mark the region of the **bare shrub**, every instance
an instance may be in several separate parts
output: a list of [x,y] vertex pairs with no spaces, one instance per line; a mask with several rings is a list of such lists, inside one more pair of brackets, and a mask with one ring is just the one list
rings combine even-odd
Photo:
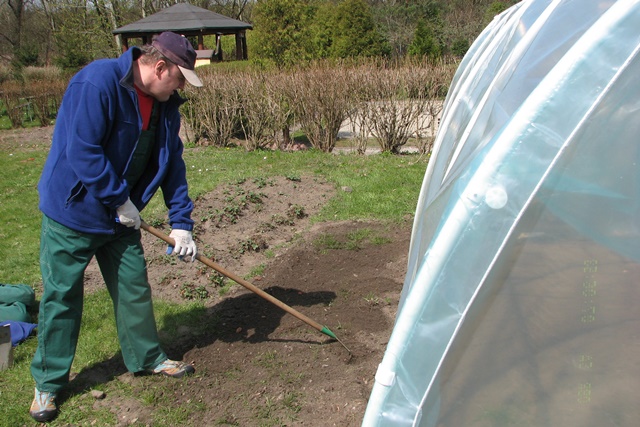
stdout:
[[63,76],[62,70],[56,67],[26,67],[23,71],[23,77],[25,81],[24,92],[25,99],[33,109],[34,116],[39,120],[41,126],[49,126],[56,114],[66,87],[66,81]]
[[308,68],[295,70],[290,76],[290,83],[288,87],[288,93],[295,112],[297,121],[313,147],[324,152],[330,152],[334,149],[340,128],[354,104],[353,100],[349,92],[351,85],[349,81],[351,74],[348,69],[341,67],[336,67],[318,63]]
[[55,106],[49,104],[48,84],[41,82],[35,82],[26,86],[25,91],[26,100],[31,103],[35,117],[40,120],[40,125],[44,127],[51,124],[51,120],[57,110]]
[[425,108],[426,100],[424,90],[422,86],[423,78],[421,70],[407,67],[390,67],[388,68],[378,68],[375,72],[375,84],[367,87],[370,92],[369,97],[370,101],[366,104],[366,113],[368,117],[367,130],[377,139],[382,152],[399,153],[401,147],[406,144],[412,134],[423,126],[421,117]]
[[241,115],[239,122],[244,136],[244,148],[250,151],[263,148],[270,143],[270,124],[271,118],[267,110],[269,102],[266,92],[264,75],[260,73],[243,73],[241,78],[243,86],[240,96],[240,107],[239,111]]
[[61,68],[53,66],[37,67],[33,66],[29,66],[22,69],[22,74],[25,82],[34,82],[38,81],[51,82],[60,80],[64,80],[63,75],[63,71]]
[[184,108],[185,121],[196,133],[196,140],[205,139],[218,146],[227,146],[236,132],[242,131],[244,138],[243,145],[249,150],[271,147],[287,149],[290,145],[289,129],[295,125],[303,131],[313,147],[324,152],[331,152],[335,147],[339,131],[344,121],[349,118],[354,128],[354,141],[358,153],[365,153],[370,137],[376,139],[383,152],[398,153],[411,137],[415,137],[420,153],[427,153],[431,150],[446,89],[455,71],[455,63],[434,64],[425,60],[406,62],[399,65],[386,63],[380,60],[368,60],[360,63],[339,63],[319,62],[308,66],[287,71],[241,71],[204,67],[199,72],[204,84],[202,88],[186,88],[190,102]]
[[351,133],[357,154],[365,154],[369,139],[367,130],[369,117],[367,113],[367,104],[369,101],[369,85],[373,84],[373,74],[374,67],[370,64],[366,64],[353,70],[351,82],[352,87],[350,91],[352,97],[353,107],[347,113],[347,117],[351,125]]
[[13,78],[13,71],[9,65],[5,63],[0,63],[0,84]]
[[13,128],[22,127],[24,114],[23,88],[21,84],[14,80],[7,80],[2,83],[0,87],[2,94],[2,98],[6,112]]
[[265,148],[272,146],[278,147],[278,135],[282,130],[284,135],[288,135],[287,131],[291,117],[290,104],[283,91],[281,73],[272,73],[256,72],[254,73],[244,73],[243,78],[244,89],[241,95],[241,118],[240,122],[245,138],[244,145],[247,150],[253,150]]
[[194,132],[194,141],[202,145],[210,144],[221,147],[230,145],[232,137],[239,128],[240,97],[242,88],[241,81],[236,73],[216,70],[212,67],[204,67],[198,71],[199,76],[203,82],[203,87],[194,88],[189,85],[185,86],[185,92],[190,101],[183,106],[182,112],[185,122]]
[[428,72],[425,76],[425,94],[427,102],[424,107],[424,112],[425,120],[422,127],[416,127],[416,135],[417,146],[420,154],[429,154],[432,150],[438,128],[439,121],[443,106],[443,99],[447,92],[448,86],[454,75],[457,64],[450,60],[434,64],[428,64]]
[[434,140],[438,120],[442,107],[442,99],[446,92],[446,88],[456,68],[447,63],[435,64],[428,61],[412,59],[398,64],[392,64],[379,60],[374,60],[360,65],[354,72],[352,94],[355,108],[351,109],[348,116],[353,127],[354,139],[357,153],[365,153],[370,136],[376,139],[383,152],[396,153],[413,137],[416,141],[419,151],[423,153],[430,151]]
[[271,101],[269,102],[272,106],[270,109],[274,119],[273,124],[273,128],[275,143],[275,147],[284,150],[292,149],[293,141],[290,134],[291,127],[294,123],[295,112],[294,105],[287,93],[288,86],[290,82],[287,74],[283,72],[271,75],[266,85],[267,95]]

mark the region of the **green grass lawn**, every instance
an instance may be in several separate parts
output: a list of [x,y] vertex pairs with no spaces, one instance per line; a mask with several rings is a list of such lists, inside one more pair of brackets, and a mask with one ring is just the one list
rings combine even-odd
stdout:
[[[224,149],[209,147],[187,147],[185,154],[192,199],[213,190],[216,186],[253,178],[310,176],[331,182],[338,188],[351,187],[353,192],[338,191],[313,221],[329,221],[353,219],[377,219],[389,221],[398,221],[414,213],[427,161],[416,155],[380,155],[360,156],[349,154],[329,154],[313,150],[289,153],[264,151],[248,152],[237,148]],[[47,154],[47,146],[25,144],[19,147],[2,147],[0,154],[0,242],[0,283],[9,284],[25,283],[34,287],[38,296],[41,288],[38,258],[41,214],[38,209],[37,182]],[[84,368],[119,354],[110,300],[105,290],[86,296],[81,335],[73,371],[78,372]],[[36,339],[32,338],[15,348],[13,367],[0,373],[0,426],[37,425],[27,414],[32,397],[34,384],[28,369],[36,346]],[[107,412],[97,414],[83,399],[81,394],[66,400],[64,413],[50,425],[88,425],[88,412],[97,425],[114,425],[114,415]],[[157,321],[162,324],[164,318],[180,316],[183,312],[185,324],[198,323],[186,313],[194,313],[193,302],[180,305],[156,301]],[[166,212],[159,193],[143,213],[145,220],[151,224],[166,221]],[[126,389],[127,385],[112,381],[99,387]]]

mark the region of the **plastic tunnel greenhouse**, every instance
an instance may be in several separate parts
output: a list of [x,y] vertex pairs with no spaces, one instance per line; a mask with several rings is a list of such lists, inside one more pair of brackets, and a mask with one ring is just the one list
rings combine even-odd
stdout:
[[640,425],[640,0],[524,0],[497,16],[475,41],[456,72],[447,97],[433,153],[426,172],[414,219],[407,272],[394,327],[378,370],[362,426],[494,427],[499,426],[599,427]]

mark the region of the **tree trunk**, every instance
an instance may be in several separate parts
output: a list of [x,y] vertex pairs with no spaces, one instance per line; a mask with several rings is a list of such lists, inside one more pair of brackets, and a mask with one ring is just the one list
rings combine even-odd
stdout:
[[[107,10],[111,24],[112,30],[118,29],[119,25],[119,21],[118,17],[120,16],[120,5],[118,0],[112,0],[110,7],[107,8]],[[123,51],[122,46],[121,38],[115,35],[115,39],[118,53]]]
[[21,47],[21,37],[23,20],[24,4],[24,0],[9,0],[7,4],[11,10],[11,13],[15,20],[14,31],[9,31],[10,35],[5,34],[4,37],[8,40],[11,45],[14,52],[17,52]]

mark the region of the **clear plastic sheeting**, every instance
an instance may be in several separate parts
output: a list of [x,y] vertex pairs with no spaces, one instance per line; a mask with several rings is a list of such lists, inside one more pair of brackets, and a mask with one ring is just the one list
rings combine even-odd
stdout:
[[640,0],[535,0],[520,2],[497,17],[477,39],[459,67],[446,100],[440,129],[418,202],[405,281],[394,329],[379,367],[362,426],[492,427],[497,426],[639,426],[640,418],[640,218]]

